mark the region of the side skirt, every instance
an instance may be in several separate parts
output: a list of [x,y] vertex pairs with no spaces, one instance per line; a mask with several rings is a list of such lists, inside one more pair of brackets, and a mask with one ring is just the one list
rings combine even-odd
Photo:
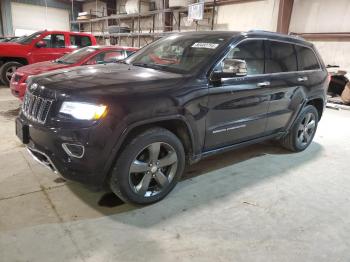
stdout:
[[214,155],[218,154],[237,149],[268,140],[273,139],[279,138],[286,134],[286,132],[279,132],[274,134],[257,138],[252,140],[247,141],[231,145],[203,152],[202,154],[193,156],[193,157],[190,162],[190,164],[193,164],[199,161],[204,158]]

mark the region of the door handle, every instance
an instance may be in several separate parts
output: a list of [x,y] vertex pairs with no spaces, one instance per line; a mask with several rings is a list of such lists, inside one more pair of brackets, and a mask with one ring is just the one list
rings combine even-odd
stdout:
[[299,82],[304,82],[308,80],[308,77],[304,76],[306,77],[300,77],[296,80]]
[[258,87],[263,87],[270,86],[271,83],[269,81],[265,81],[265,82],[258,83],[257,86]]

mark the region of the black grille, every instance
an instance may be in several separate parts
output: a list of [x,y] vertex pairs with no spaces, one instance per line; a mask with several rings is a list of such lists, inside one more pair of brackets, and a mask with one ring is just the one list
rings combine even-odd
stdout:
[[42,123],[42,124],[46,122],[46,119],[50,110],[51,104],[52,104],[52,100],[46,99],[43,98],[32,94],[30,92],[26,92],[23,102],[22,107],[22,111],[25,116],[29,119],[35,122]]

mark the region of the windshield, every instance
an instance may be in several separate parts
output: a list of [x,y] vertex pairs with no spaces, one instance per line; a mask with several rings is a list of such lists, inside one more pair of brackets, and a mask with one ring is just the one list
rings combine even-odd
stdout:
[[97,49],[89,47],[85,47],[85,48],[80,49],[68,54],[67,54],[60,58],[56,60],[57,63],[70,64],[74,64],[84,59],[91,54],[97,50]]
[[32,41],[33,40],[39,37],[43,32],[44,31],[41,31],[34,33],[28,36],[18,39],[16,42],[22,44],[30,44]]
[[163,70],[178,73],[189,73],[201,66],[210,60],[212,55],[216,53],[221,47],[225,45],[231,37],[229,35],[215,34],[206,35],[204,34],[200,34],[196,35],[173,35],[159,40],[141,50],[128,59],[127,63],[135,66],[139,66]]

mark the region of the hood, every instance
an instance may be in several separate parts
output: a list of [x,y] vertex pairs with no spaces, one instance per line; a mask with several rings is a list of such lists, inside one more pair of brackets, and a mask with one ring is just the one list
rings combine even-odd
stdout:
[[50,71],[65,68],[69,67],[72,65],[62,64],[56,63],[52,61],[48,61],[44,62],[41,62],[24,66],[19,68],[17,71],[17,72],[28,76],[31,75],[35,75]]
[[82,66],[45,73],[33,78],[31,82],[36,83],[50,90],[72,96],[81,94],[84,96],[104,96],[142,93],[146,91],[151,92],[155,92],[161,89],[162,91],[181,86],[180,82],[184,81],[188,76],[153,69],[123,64],[104,64],[106,65]]
[[0,47],[9,47],[13,46],[11,47],[15,46],[16,47],[22,46],[24,45],[14,42],[0,42]]
[[0,56],[7,56],[24,57],[29,51],[31,47],[30,45],[24,45],[14,42],[3,42],[5,43],[0,43]]

